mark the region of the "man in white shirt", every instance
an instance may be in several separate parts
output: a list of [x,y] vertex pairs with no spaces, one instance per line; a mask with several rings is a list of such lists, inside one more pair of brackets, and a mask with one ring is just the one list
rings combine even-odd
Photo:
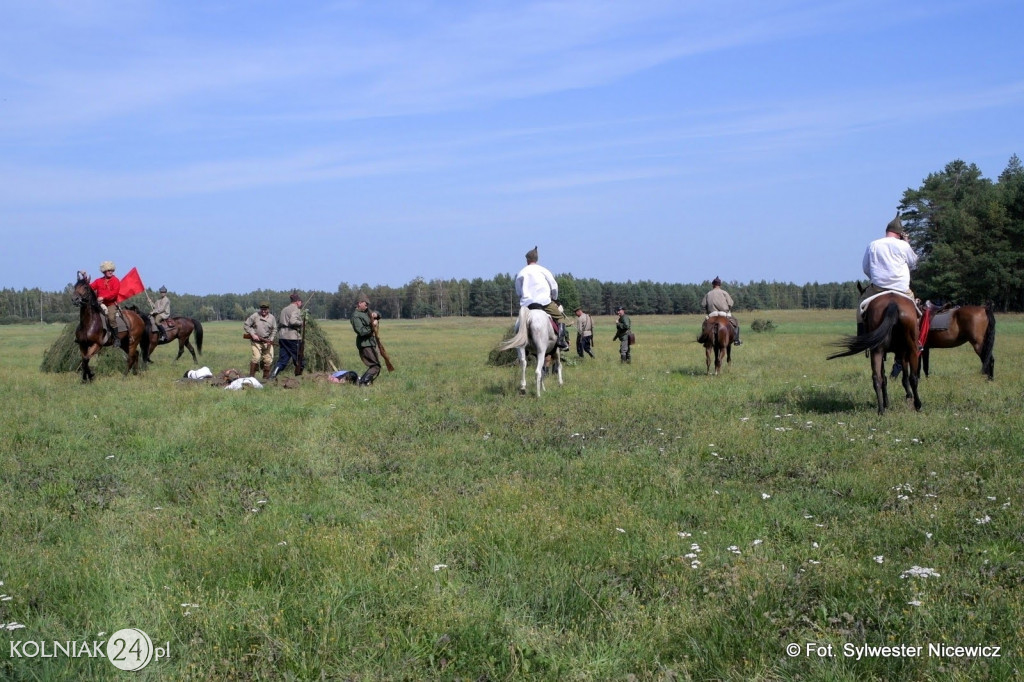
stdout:
[[548,313],[557,323],[559,349],[566,352],[569,348],[568,338],[563,320],[566,316],[558,302],[558,284],[550,271],[538,263],[538,250],[536,245],[526,256],[527,265],[518,272],[515,282],[516,293],[520,298],[520,305],[533,309],[541,309]]
[[[906,231],[901,222],[899,212],[896,217],[886,226],[885,236],[871,242],[866,249],[862,262],[863,271],[870,281],[870,285],[865,289],[860,301],[885,291],[897,291],[913,298],[914,295],[910,287],[910,271],[916,267],[919,258],[908,242]],[[861,328],[863,321],[858,307],[857,317],[858,321],[858,334],[862,333]]]

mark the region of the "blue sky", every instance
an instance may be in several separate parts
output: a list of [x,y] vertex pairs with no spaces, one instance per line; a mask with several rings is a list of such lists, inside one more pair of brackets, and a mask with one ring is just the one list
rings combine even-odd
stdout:
[[334,290],[340,282],[401,285],[415,278],[470,278],[517,272],[528,249],[539,244],[542,263],[555,272],[615,281],[701,282],[718,275],[728,282],[770,280],[799,283],[856,280],[864,247],[891,220],[903,191],[959,157],[995,180],[1014,152],[1024,157],[1024,4],[1016,0],[842,1],[704,0],[388,1],[286,2],[282,1],[6,0],[0,10],[0,287],[61,289],[81,267],[96,275],[100,260],[116,260],[119,275],[136,265],[148,287],[196,294],[291,288]]

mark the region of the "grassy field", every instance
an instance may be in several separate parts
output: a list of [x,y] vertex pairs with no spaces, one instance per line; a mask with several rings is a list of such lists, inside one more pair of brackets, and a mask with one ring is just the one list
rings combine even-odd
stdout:
[[[118,679],[125,675],[103,657],[26,657],[24,642],[100,642],[124,627],[143,630],[169,654],[135,673],[136,679],[259,680],[997,680],[1017,677],[1024,638],[1024,425],[1022,419],[1024,317],[999,316],[994,383],[981,376],[979,360],[968,347],[932,352],[932,376],[921,381],[922,413],[906,408],[899,384],[890,384],[895,409],[877,416],[868,363],[862,356],[826,361],[831,343],[852,330],[852,312],[792,311],[744,315],[744,342],[721,377],[706,377],[697,316],[632,318],[638,341],[631,366],[619,364],[612,318],[595,318],[598,360],[570,361],[561,389],[552,380],[543,398],[517,395],[517,370],[484,363],[510,321],[494,319],[384,320],[382,335],[398,368],[368,389],[306,381],[299,388],[232,391],[176,382],[192,362],[164,345],[142,377],[103,376],[83,386],[76,375],[39,373],[43,352],[60,332],[60,326],[0,326],[0,549],[0,623],[25,626],[0,630],[0,678],[7,680]],[[238,323],[207,324],[202,363],[214,370],[248,367],[248,350]],[[361,370],[347,322],[322,323],[349,369]],[[773,320],[775,332],[755,335],[748,328],[755,317]],[[949,646],[999,646],[971,657]],[[865,647],[923,647],[887,653]]]

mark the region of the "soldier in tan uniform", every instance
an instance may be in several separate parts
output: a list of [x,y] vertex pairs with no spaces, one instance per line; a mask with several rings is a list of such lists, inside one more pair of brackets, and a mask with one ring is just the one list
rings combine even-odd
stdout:
[[273,345],[277,328],[277,320],[270,312],[270,303],[265,301],[260,303],[259,311],[250,315],[243,324],[243,331],[251,339],[251,358],[249,370],[250,376],[255,376],[257,370],[262,363],[263,371],[263,378],[268,380],[273,362]]
[[167,341],[167,330],[162,324],[171,317],[170,303],[165,286],[161,286],[159,290],[160,296],[153,306],[150,315],[151,319],[159,338],[159,342],[163,343]]

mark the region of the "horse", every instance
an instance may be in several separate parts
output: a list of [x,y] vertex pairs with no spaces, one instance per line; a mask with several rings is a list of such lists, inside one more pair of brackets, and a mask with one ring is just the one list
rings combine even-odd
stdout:
[[560,352],[557,346],[558,335],[553,326],[551,317],[543,310],[521,306],[516,325],[516,333],[497,347],[498,352],[515,348],[517,352],[522,374],[519,392],[523,396],[527,392],[526,385],[527,351],[528,345],[537,357],[536,380],[536,393],[539,398],[544,389],[544,370],[545,358],[550,356],[552,360],[551,371],[557,374],[559,386],[563,385],[563,379]]
[[[198,363],[197,354],[202,355],[203,335],[203,328],[200,322],[192,317],[175,316],[169,319],[174,321],[173,327],[165,324],[166,334],[166,340],[159,341],[159,334],[155,331],[150,331],[147,325],[147,333],[144,343],[147,347],[147,354],[150,358],[158,346],[177,340],[179,345],[176,361],[181,358],[186,348],[191,353],[194,363]],[[194,331],[196,339],[196,349],[191,345],[190,338]],[[132,310],[138,313],[137,307],[129,306]]]
[[[995,339],[995,317],[989,303],[984,306],[974,305],[961,306],[948,311],[950,318],[946,329],[929,328],[923,356],[923,371],[927,377],[929,370],[929,349],[934,348],[953,348],[969,342],[982,362],[982,371],[991,381],[994,377],[994,359],[993,351]],[[933,320],[944,313],[933,314]]]
[[[89,365],[89,360],[102,349],[105,334],[104,315],[95,292],[91,287],[88,275],[83,271],[78,271],[78,279],[73,288],[72,300],[80,309],[80,320],[75,332],[75,340],[80,349],[82,360],[81,365],[83,383],[91,382],[95,376]],[[117,345],[127,354],[126,376],[129,372],[138,373],[139,348],[146,331],[146,324],[138,314],[130,310],[120,310],[122,318],[129,329],[124,332],[115,332],[105,345]],[[143,360],[148,362],[148,346],[142,343],[142,352]]]
[[724,315],[711,315],[704,320],[701,333],[697,340],[704,345],[706,356],[707,374],[712,375],[712,358],[714,362],[714,376],[721,373],[723,356],[727,363],[731,363],[731,348],[734,341],[734,329],[729,317]]
[[908,402],[912,402],[915,409],[919,411],[922,405],[918,391],[920,364],[920,354],[918,345],[919,329],[916,305],[908,296],[892,292],[886,292],[867,299],[864,314],[865,333],[847,338],[834,344],[846,350],[828,356],[829,360],[853,355],[865,351],[870,351],[873,382],[876,395],[878,414],[882,416],[889,405],[887,389],[887,378],[884,368],[886,352],[892,352],[895,358],[907,369],[902,380]]

